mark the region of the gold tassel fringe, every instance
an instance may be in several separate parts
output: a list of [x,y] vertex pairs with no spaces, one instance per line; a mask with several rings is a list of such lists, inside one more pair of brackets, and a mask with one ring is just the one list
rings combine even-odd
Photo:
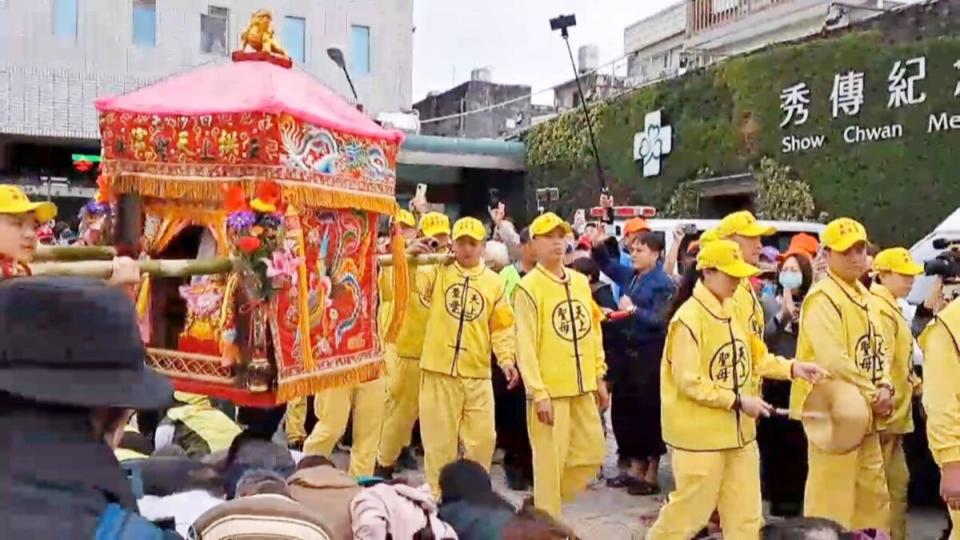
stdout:
[[373,361],[368,361],[360,365],[344,370],[331,373],[319,373],[302,376],[290,381],[280,381],[276,393],[277,403],[285,403],[297,398],[313,395],[328,389],[360,384],[376,380],[385,374],[385,364],[381,356]]
[[395,222],[392,226],[391,251],[394,260],[393,279],[393,297],[392,312],[384,338],[385,343],[394,345],[405,318],[410,294],[410,270],[406,256],[406,246],[398,225]]
[[[146,196],[169,199],[187,199],[220,203],[222,199],[221,184],[226,183],[242,183],[248,195],[252,195],[258,179],[238,178],[172,177],[139,173],[119,173],[111,177],[108,181],[116,194],[134,193]],[[374,194],[349,191],[321,185],[310,185],[299,182],[283,181],[276,181],[281,187],[284,199],[301,207],[348,208],[393,215],[396,207],[396,202],[392,194]]]

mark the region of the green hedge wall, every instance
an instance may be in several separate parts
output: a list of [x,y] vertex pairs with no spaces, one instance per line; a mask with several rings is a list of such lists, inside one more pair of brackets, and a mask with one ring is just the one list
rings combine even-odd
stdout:
[[[651,204],[663,209],[679,184],[706,168],[719,175],[744,172],[757,167],[765,156],[790,169],[795,177],[809,183],[817,210],[832,217],[849,216],[863,220],[874,239],[884,244],[908,244],[920,238],[960,204],[960,184],[954,177],[960,170],[960,130],[927,133],[930,114],[960,115],[960,98],[953,95],[960,79],[960,39],[955,35],[891,43],[880,31],[868,30],[808,42],[777,47],[743,57],[733,58],[714,67],[626,95],[596,109],[600,155],[618,203]],[[562,192],[561,212],[595,204],[599,193],[581,113],[572,112],[532,129],[527,136],[528,177],[534,186],[558,186]],[[664,159],[660,177],[643,179],[641,167],[632,160],[633,135],[643,128],[645,114],[660,109],[674,132],[673,152]],[[917,90],[926,93],[925,103],[888,109],[888,79],[895,62],[926,56],[926,78],[917,83]],[[830,97],[835,74],[853,70],[865,73],[865,101],[859,116],[832,118]],[[805,125],[781,129],[780,91],[801,81],[811,89],[810,118]],[[899,139],[853,144],[843,142],[843,128],[853,124],[865,127],[902,123],[905,134]],[[828,142],[818,150],[787,154],[781,153],[781,139],[789,134],[799,136],[825,134]]]

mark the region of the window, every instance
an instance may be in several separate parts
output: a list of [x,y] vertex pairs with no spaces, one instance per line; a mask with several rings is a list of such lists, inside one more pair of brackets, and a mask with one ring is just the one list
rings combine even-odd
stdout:
[[306,23],[304,18],[298,17],[287,16],[284,20],[282,44],[290,55],[291,59],[297,62],[305,63],[306,35]]
[[370,28],[366,26],[362,26],[352,25],[351,31],[350,70],[353,75],[365,75],[370,73],[371,69],[370,32]]
[[202,52],[224,56],[227,55],[228,44],[227,31],[228,27],[229,9],[215,6],[209,6],[207,14],[201,14],[201,41],[200,46]]
[[740,2],[739,0],[713,0],[713,13],[718,14],[733,10],[739,6]]
[[133,44],[146,47],[155,47],[156,43],[156,0],[134,0],[132,14],[133,36]]
[[54,0],[53,5],[53,32],[55,36],[66,38],[76,39],[77,35],[78,5],[78,0]]

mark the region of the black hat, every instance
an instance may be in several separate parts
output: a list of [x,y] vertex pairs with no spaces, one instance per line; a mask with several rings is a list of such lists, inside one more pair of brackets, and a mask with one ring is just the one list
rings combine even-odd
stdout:
[[146,352],[140,336],[133,303],[124,291],[103,281],[78,278],[26,277],[0,280],[0,391],[43,403],[90,407],[109,406],[142,409],[156,409],[170,405],[172,398],[172,388],[168,379],[144,366]]

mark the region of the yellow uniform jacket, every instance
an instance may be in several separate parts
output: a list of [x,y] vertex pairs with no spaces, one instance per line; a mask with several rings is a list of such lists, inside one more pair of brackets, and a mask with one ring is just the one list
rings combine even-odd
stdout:
[[518,365],[529,396],[535,401],[550,398],[573,397],[596,391],[598,379],[606,374],[606,367],[600,323],[604,315],[594,302],[588,279],[581,274],[567,269],[563,280],[539,265],[521,280],[514,293],[514,307],[516,319]]
[[732,298],[723,304],[700,282],[696,286],[692,297],[682,305],[670,322],[661,365],[661,405],[664,440],[674,448],[693,451],[712,451],[742,448],[756,439],[756,421],[733,408],[737,397],[759,397],[761,377],[789,380],[793,364],[765,353],[762,343],[737,317],[736,303]]
[[490,354],[495,353],[500,364],[514,364],[515,358],[514,315],[505,294],[505,280],[483,265],[467,269],[454,262],[448,265],[433,267],[416,275],[416,287],[421,303],[430,306],[426,327],[430,335],[423,346],[420,369],[452,376],[483,379],[491,379]]
[[[872,402],[879,385],[888,385],[892,388],[889,375],[889,362],[885,362],[887,345],[879,331],[880,315],[870,298],[870,292],[859,281],[853,286],[845,283],[831,272],[812,287],[805,298],[802,306],[796,360],[814,362],[829,371],[833,378],[852,384],[859,388],[867,401]],[[806,398],[812,386],[804,381],[795,381],[791,390],[791,415],[799,419]]]
[[954,300],[931,321],[918,339],[924,354],[924,388],[922,401],[927,415],[927,433],[931,452],[938,465],[960,461],[960,300]]
[[880,429],[892,434],[905,434],[913,432],[914,428],[912,417],[912,401],[914,386],[920,384],[912,369],[913,339],[909,322],[903,314],[892,293],[880,283],[871,286],[871,302],[880,314],[878,328],[882,340],[886,345],[884,362],[889,363],[889,376],[894,389],[894,410],[890,417],[879,420]]

